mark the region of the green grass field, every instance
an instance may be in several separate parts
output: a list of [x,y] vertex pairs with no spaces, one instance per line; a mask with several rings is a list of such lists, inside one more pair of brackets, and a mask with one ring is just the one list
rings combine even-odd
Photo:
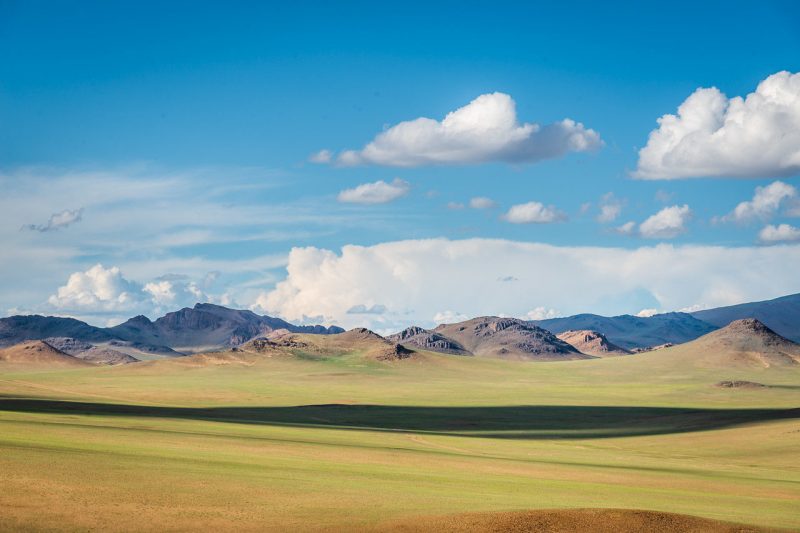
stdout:
[[[663,357],[637,356],[599,360],[550,363],[509,362],[427,354],[421,359],[382,364],[351,356],[317,360],[255,358],[247,363],[193,365],[188,361],[162,361],[115,367],[52,371],[0,366],[0,530],[180,530],[191,529],[290,530],[367,527],[398,519],[478,511],[595,507],[651,509],[780,528],[800,528],[800,369],[726,370],[676,367]],[[712,384],[727,379],[747,379],[771,386],[758,389],[722,389]]]

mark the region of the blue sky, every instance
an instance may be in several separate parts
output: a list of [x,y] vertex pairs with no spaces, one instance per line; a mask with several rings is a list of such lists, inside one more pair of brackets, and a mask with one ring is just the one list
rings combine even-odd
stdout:
[[[410,321],[429,324],[450,315],[594,312],[615,313],[711,306],[800,291],[800,278],[781,265],[796,255],[796,172],[791,120],[772,120],[761,138],[750,121],[749,138],[723,146],[698,144],[716,163],[696,162],[690,171],[669,167],[667,179],[634,179],[640,154],[661,115],[671,114],[699,88],[716,87],[729,98],[748,95],[773,74],[800,72],[800,10],[794,2],[672,2],[663,4],[568,2],[556,5],[492,2],[405,3],[394,6],[369,3],[282,5],[204,3],[0,2],[0,174],[4,255],[0,262],[0,311],[68,314],[100,322],[114,322],[136,311],[152,316],[202,298],[293,318],[389,329]],[[718,288],[688,292],[647,279],[582,298],[566,289],[575,283],[539,269],[535,252],[506,277],[482,264],[493,245],[448,268],[461,285],[491,270],[477,285],[504,296],[463,303],[450,292],[436,294],[437,302],[401,298],[380,288],[393,282],[411,292],[434,282],[422,273],[349,288],[345,279],[366,267],[366,277],[388,267],[344,264],[342,246],[364,246],[371,262],[382,244],[444,238],[439,250],[484,239],[567,248],[614,250],[621,254],[667,247],[677,254],[698,246],[714,258],[693,263],[693,275]],[[569,118],[600,136],[597,145],[535,160],[509,160],[508,151],[409,167],[364,160],[353,166],[311,163],[309,157],[320,150],[359,150],[389,127],[424,116],[438,121],[483,94],[507,94],[515,106],[517,123],[547,125]],[[360,185],[397,179],[396,200],[372,205],[337,201],[340,192]],[[769,189],[777,203],[736,221],[729,213],[777,180],[787,187]],[[511,223],[508,209],[534,201],[558,214],[533,223]],[[669,228],[646,235],[640,224],[664,208],[689,206]],[[292,276],[290,249],[312,246],[335,254],[328,272],[324,258],[298,259]],[[737,272],[718,271],[727,262],[713,250],[752,254]],[[773,283],[750,284],[745,272],[758,262],[773,276]],[[338,295],[303,280],[328,276],[343,287]],[[782,139],[782,152],[765,156],[759,140]],[[403,252],[421,273],[431,269],[424,254]],[[490,198],[494,207],[473,210],[467,206],[473,197]],[[519,287],[494,291],[497,278],[517,278]],[[596,220],[603,201],[618,215],[604,222]],[[360,315],[346,311],[361,305],[377,312]],[[563,292],[538,291],[544,280]],[[480,138],[472,147],[479,151],[492,141]],[[783,115],[796,118],[791,98]],[[775,228],[774,238],[764,239],[766,226]]]

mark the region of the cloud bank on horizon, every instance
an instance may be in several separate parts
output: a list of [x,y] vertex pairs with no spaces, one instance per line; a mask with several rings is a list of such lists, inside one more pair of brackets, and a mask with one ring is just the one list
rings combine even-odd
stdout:
[[[489,239],[393,241],[372,246],[344,246],[339,254],[329,250],[311,247],[293,249],[289,255],[286,279],[259,296],[251,308],[295,321],[312,317],[347,327],[366,325],[384,331],[401,328],[413,323],[430,326],[446,317],[469,317],[491,314],[524,317],[579,313],[600,305],[617,314],[645,309],[674,310],[714,307],[783,295],[797,290],[796,264],[800,264],[800,245],[765,247],[676,246],[664,244],[633,249],[593,247],[565,247],[536,243]],[[383,311],[378,315],[352,317],[351,309],[370,309],[377,306]],[[746,268],[758,263],[759,269]]]

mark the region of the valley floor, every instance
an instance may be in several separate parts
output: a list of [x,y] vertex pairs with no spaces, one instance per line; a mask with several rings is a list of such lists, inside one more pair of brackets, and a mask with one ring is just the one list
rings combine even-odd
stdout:
[[[729,370],[674,367],[648,356],[554,363],[523,363],[426,354],[421,359],[378,364],[347,357],[318,361],[287,359],[220,360],[218,364],[188,360],[155,361],[117,367],[52,370],[0,367],[0,530],[325,530],[388,528],[454,514],[542,509],[617,508],[660,511],[775,528],[800,529],[800,371],[794,368]],[[770,387],[730,389],[713,386],[721,380],[756,380]]]

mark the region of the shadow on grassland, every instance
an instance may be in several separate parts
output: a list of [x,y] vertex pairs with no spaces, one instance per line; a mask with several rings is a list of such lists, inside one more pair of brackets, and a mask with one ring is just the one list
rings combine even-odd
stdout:
[[196,408],[97,403],[23,398],[0,397],[0,411],[12,412],[119,417],[137,417],[214,421],[232,423],[374,431],[385,431],[517,439],[602,438],[693,432],[775,420],[800,418],[800,409],[714,409],[610,406],[537,406],[533,405],[470,407],[455,406],[447,407],[331,404],[276,407],[218,407]]

